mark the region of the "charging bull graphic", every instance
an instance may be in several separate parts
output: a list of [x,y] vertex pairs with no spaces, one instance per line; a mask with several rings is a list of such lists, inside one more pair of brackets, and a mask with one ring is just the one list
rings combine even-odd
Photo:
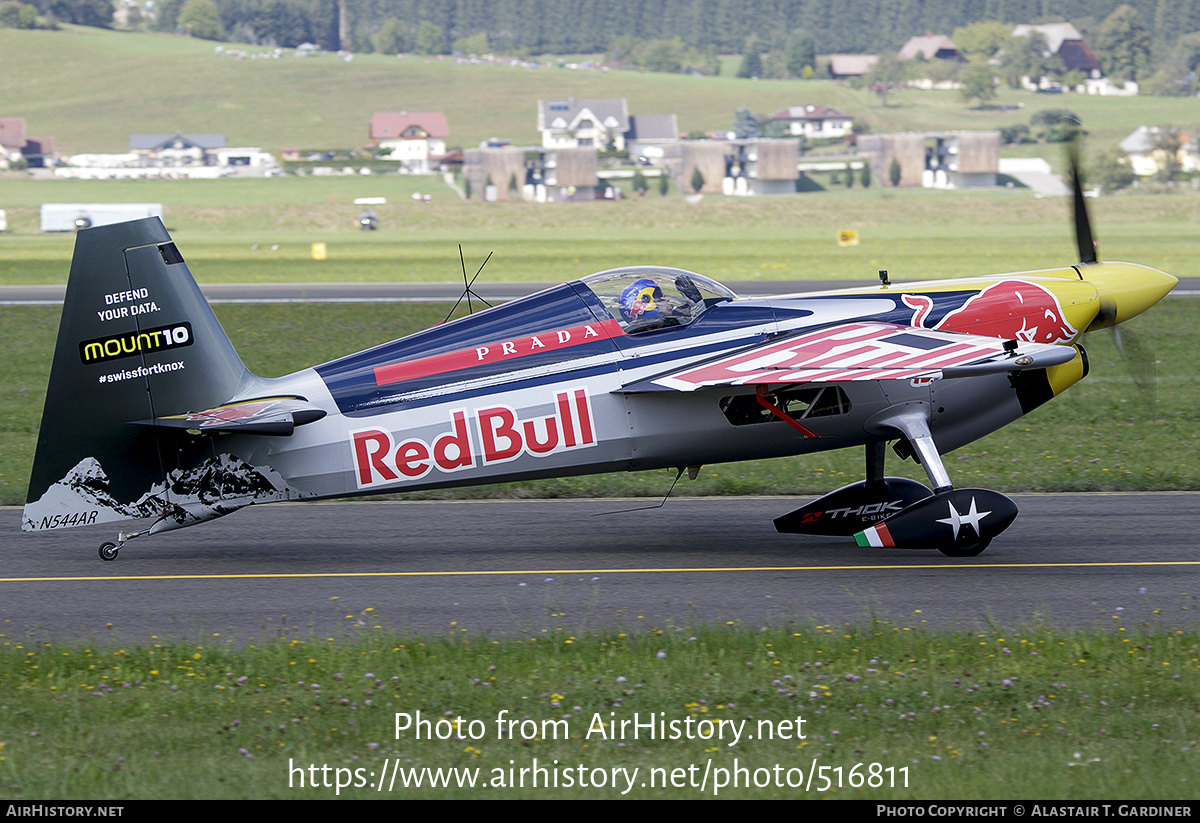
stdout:
[[961,305],[938,318],[934,298],[929,295],[906,295],[902,297],[904,304],[914,310],[910,325],[932,329],[981,335],[1030,343],[1058,344],[1072,342],[1081,333],[1067,321],[1061,303],[1051,291],[1035,283],[1016,280],[1003,280],[969,296]]

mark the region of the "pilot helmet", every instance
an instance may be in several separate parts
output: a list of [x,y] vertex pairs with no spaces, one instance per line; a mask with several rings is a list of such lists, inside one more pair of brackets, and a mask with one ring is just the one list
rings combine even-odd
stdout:
[[620,309],[623,319],[630,322],[645,319],[656,319],[659,315],[657,301],[663,297],[662,289],[652,280],[648,278],[640,278],[625,288],[622,292],[620,299]]

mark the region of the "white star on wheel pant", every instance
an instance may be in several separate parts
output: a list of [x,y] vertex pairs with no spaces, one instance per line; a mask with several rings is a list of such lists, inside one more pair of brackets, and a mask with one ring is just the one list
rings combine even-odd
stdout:
[[953,527],[953,539],[957,539],[962,524],[969,524],[974,530],[977,536],[982,536],[980,522],[992,511],[977,512],[975,497],[972,497],[969,511],[965,516],[960,514],[955,507],[953,501],[949,502],[950,517],[945,519],[939,519],[935,522],[947,523]]

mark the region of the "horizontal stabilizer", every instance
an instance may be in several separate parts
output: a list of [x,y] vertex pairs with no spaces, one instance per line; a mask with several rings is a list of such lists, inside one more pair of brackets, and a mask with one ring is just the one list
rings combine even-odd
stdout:
[[200,433],[236,433],[275,436],[290,436],[296,427],[319,420],[326,416],[326,412],[299,397],[275,397],[254,399],[220,406],[202,411],[135,421],[137,425],[177,428]]

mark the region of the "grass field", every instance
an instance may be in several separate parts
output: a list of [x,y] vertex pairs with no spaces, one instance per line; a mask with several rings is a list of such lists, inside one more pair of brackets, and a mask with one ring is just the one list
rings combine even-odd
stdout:
[[[0,284],[64,283],[74,240],[71,234],[41,234],[38,209],[43,202],[162,202],[166,222],[199,282],[450,281],[460,278],[457,245],[476,261],[495,251],[483,279],[498,281],[561,281],[623,264],[656,263],[690,269],[722,280],[873,279],[878,269],[888,268],[894,280],[952,277],[1057,267],[1076,260],[1066,201],[1060,198],[1035,199],[1028,190],[995,190],[969,193],[905,189],[835,189],[827,193],[763,198],[710,197],[693,205],[676,196],[559,205],[524,203],[485,204],[460,200],[438,177],[375,176],[202,181],[70,181],[0,180],[10,231],[0,237]],[[1200,275],[1200,196],[1189,189],[1172,192],[1133,192],[1092,201],[1093,219],[1103,259],[1136,261],[1182,276]],[[369,233],[357,231],[355,196],[387,196],[388,205],[376,207],[382,229]],[[838,247],[835,236],[844,228],[860,232],[859,246]],[[327,242],[329,260],[312,261],[310,243]],[[414,203],[413,192],[433,193],[433,203]]]
[[832,106],[868,123],[874,131],[985,129],[1028,122],[1033,111],[1065,107],[1077,111],[1098,146],[1115,143],[1141,124],[1196,126],[1200,120],[1193,101],[1183,98],[1105,98],[1071,95],[1040,95],[1003,88],[989,109],[971,109],[956,92],[901,92],[884,107],[873,93],[826,81],[764,81],[619,71],[597,72],[547,68],[531,71],[509,66],[455,64],[451,59],[357,55],[351,63],[328,56],[315,59],[237,60],[216,57],[213,42],[163,34],[136,34],[65,25],[61,31],[0,30],[0,94],[5,102],[5,116],[23,116],[32,135],[54,135],[57,147],[65,153],[126,151],[130,133],[225,133],[231,145],[258,146],[275,152],[284,147],[347,148],[366,144],[368,120],[375,111],[444,111],[451,128],[450,144],[469,148],[490,137],[507,137],[519,144],[538,144],[536,101],[540,98],[627,98],[631,114],[676,113],[681,131],[696,133],[728,129],[739,106],[764,115],[790,105],[812,103]]
[[[205,637],[192,642],[155,637],[141,643],[63,642],[34,633],[0,633],[0,675],[5,726],[0,742],[0,790],[8,800],[310,798],[803,798],[897,800],[1063,799],[1124,801],[1194,797],[1198,756],[1194,707],[1200,637],[1115,613],[1109,627],[1065,633],[1037,624],[972,632],[926,631],[918,613],[899,620],[874,615],[855,625],[788,624],[773,627],[665,625],[595,631],[565,627],[578,618],[545,610],[550,629],[509,638],[470,635],[450,624],[443,635],[416,637],[386,627],[387,616],[369,608],[348,616],[343,636],[324,638],[293,629],[258,638]],[[663,721],[658,739],[632,738],[632,722]],[[450,787],[429,788],[436,774],[450,781]]]

